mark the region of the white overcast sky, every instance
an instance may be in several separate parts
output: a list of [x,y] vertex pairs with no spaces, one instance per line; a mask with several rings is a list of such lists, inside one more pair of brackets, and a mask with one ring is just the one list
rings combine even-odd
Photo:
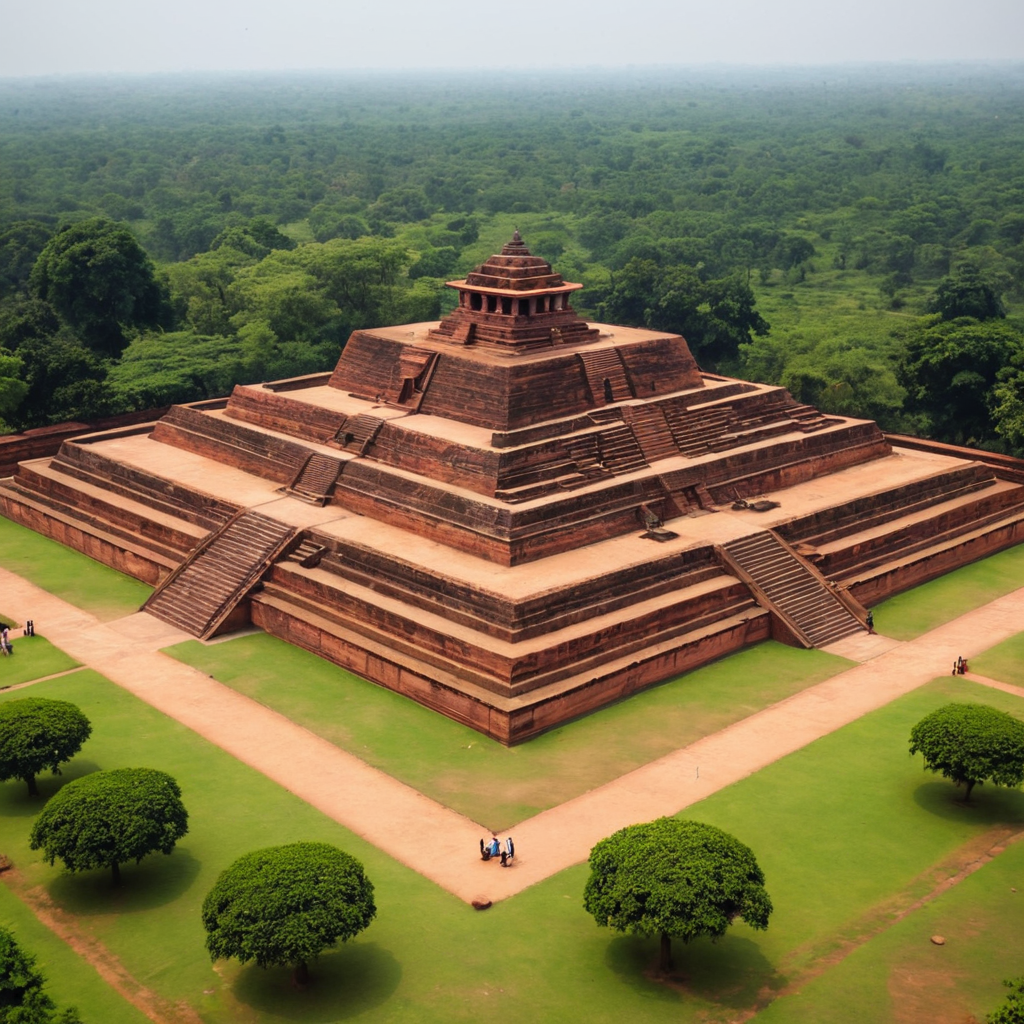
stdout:
[[0,0],[0,77],[69,74],[150,73],[154,72],[462,68],[535,68],[729,64],[763,65],[861,62],[1024,59],[1024,0],[691,0],[558,0],[548,3],[483,0],[460,4],[400,0],[95,0]]

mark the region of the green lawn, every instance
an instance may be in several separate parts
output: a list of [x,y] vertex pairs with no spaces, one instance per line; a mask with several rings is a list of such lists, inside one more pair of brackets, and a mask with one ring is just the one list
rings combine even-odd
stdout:
[[[124,616],[138,610],[152,592],[152,588],[73,550],[0,516],[0,548],[4,553],[4,567],[45,590],[91,613],[104,621]],[[19,622],[33,617],[31,609],[6,609],[19,616]]]
[[[169,858],[158,855],[124,870],[124,888],[113,891],[105,871],[75,877],[41,863],[25,842],[37,806],[18,785],[0,785],[0,831],[20,870],[115,952],[135,978],[172,1000],[188,1000],[210,1024],[340,1021],[355,1017],[370,1024],[437,1024],[509,1016],[529,1022],[691,1022],[732,1020],[832,950],[861,919],[900,894],[909,901],[934,885],[929,869],[999,822],[1024,823],[1024,794],[984,787],[967,809],[949,784],[926,773],[906,751],[910,725],[936,706],[964,693],[1024,716],[1022,700],[957,679],[940,679],[704,801],[685,813],[728,829],[755,848],[777,910],[766,934],[738,925],[720,943],[698,942],[677,951],[679,976],[673,984],[660,983],[646,973],[656,957],[655,942],[616,935],[598,927],[580,908],[585,865],[569,869],[482,914],[470,909],[238,762],[89,670],[38,686],[38,692],[75,699],[94,722],[94,735],[64,777],[40,779],[44,794],[90,770],[126,765],[162,767],[180,780],[192,831]],[[243,851],[302,838],[334,842],[361,858],[377,887],[379,916],[362,937],[321,959],[308,992],[293,992],[284,971],[209,964],[204,954],[198,906],[218,873]],[[848,1000],[833,1017],[834,991],[825,983],[817,1005],[801,997],[808,1021],[850,1020]],[[987,966],[980,955],[971,984],[991,993],[1006,972],[1003,962]]]
[[62,1010],[71,1005],[77,1006],[85,1024],[148,1024],[148,1018],[104,982],[91,966],[74,953],[70,947],[40,922],[28,908],[4,885],[0,885],[0,925],[12,931],[16,940],[22,948],[36,957],[36,964],[46,978],[45,990]]
[[[851,1019],[850,1008],[855,1005],[857,1024],[889,1024],[893,1021],[919,1021],[934,1024],[981,1021],[1001,1004],[1007,993],[1001,981],[1024,973],[1020,942],[1020,925],[1024,912],[1024,844],[1018,843],[932,902],[852,952],[844,961],[792,994],[785,995],[755,1019],[764,1024],[844,1024]],[[942,947],[930,942],[934,934],[947,940]]]
[[970,660],[969,667],[971,671],[1013,685],[1024,686],[1024,632],[1011,637]]
[[14,685],[72,669],[79,663],[53,645],[41,635],[37,634],[33,637],[24,637],[12,639],[13,655],[6,657],[0,657],[0,690]]
[[973,609],[1024,586],[1024,545],[1017,545],[886,600],[873,609],[876,629],[880,633],[901,640],[912,639]]
[[262,633],[208,646],[192,640],[165,651],[275,710],[440,802],[498,831],[636,768],[849,667],[851,663],[823,652],[802,650],[771,642],[751,647],[510,749],[380,686],[368,682],[316,656]]

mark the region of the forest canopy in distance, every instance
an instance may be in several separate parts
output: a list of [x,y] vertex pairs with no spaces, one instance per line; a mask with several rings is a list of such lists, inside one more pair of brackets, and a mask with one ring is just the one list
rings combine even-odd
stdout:
[[733,71],[460,75],[55,79],[0,81],[0,417],[7,430],[224,395],[234,384],[330,369],[353,328],[434,319],[451,305],[442,283],[486,259],[518,227],[533,251],[585,286],[576,303],[586,317],[681,332],[705,368],[788,387],[797,399],[834,413],[871,417],[887,428],[1024,455],[1024,65]]

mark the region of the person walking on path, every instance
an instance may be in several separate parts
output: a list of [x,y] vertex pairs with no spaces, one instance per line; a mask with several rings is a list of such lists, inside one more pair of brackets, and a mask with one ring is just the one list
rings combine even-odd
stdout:
[[504,842],[505,849],[502,851],[501,860],[502,866],[506,867],[510,866],[515,855],[515,848],[512,836],[507,836]]

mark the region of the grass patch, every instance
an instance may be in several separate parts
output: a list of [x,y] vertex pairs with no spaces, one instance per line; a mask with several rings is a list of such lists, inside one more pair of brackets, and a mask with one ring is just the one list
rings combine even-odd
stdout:
[[[855,1005],[858,1024],[889,1024],[893,1021],[982,1021],[1001,1004],[1007,993],[1001,981],[1021,974],[1020,923],[1024,909],[1024,844],[1017,843],[935,900],[854,951],[848,958],[792,996],[783,997],[756,1018],[766,1024],[845,1024],[851,1019],[850,1007]],[[934,934],[947,939],[941,948],[929,941]]]
[[[586,866],[572,868],[481,914],[454,899],[256,773],[91,671],[38,685],[77,702],[94,722],[94,735],[62,779],[41,778],[43,795],[91,770],[128,765],[160,767],[178,778],[190,816],[191,831],[170,857],[156,856],[124,869],[124,888],[112,890],[106,871],[73,876],[43,864],[25,843],[37,807],[17,785],[0,785],[0,819],[8,848],[24,874],[105,943],[135,977],[169,999],[189,1001],[210,1024],[338,1021],[356,1016],[368,1024],[440,1024],[510,1016],[535,1023],[588,1020],[600,1024],[639,1019],[658,1024],[731,1020],[757,1005],[760,992],[780,989],[790,974],[838,939],[850,922],[899,890],[910,890],[934,863],[999,821],[1024,822],[1024,794],[984,787],[969,810],[957,802],[955,788],[926,774],[906,752],[909,727],[923,715],[972,683],[940,679],[687,810],[686,815],[721,825],[755,848],[777,910],[766,934],[738,926],[720,943],[698,942],[676,952],[681,975],[673,985],[656,981],[645,972],[656,960],[656,943],[599,929],[580,907]],[[300,838],[334,842],[363,860],[377,888],[378,918],[362,936],[320,959],[307,992],[292,991],[285,971],[210,964],[204,952],[198,905],[219,872],[244,851]],[[987,689],[980,699],[1023,713],[1024,701]],[[978,968],[998,984],[1004,968]]]
[[22,637],[12,640],[13,654],[7,657],[0,657],[0,690],[25,682],[62,672],[76,667],[79,663],[37,633],[34,637]]
[[1024,633],[1020,633],[989,649],[970,661],[970,669],[981,675],[1007,683],[1024,687]]
[[[0,516],[0,547],[4,552],[4,567],[45,590],[105,621],[136,612],[152,592],[151,587],[20,525]],[[17,609],[18,615],[33,618],[31,609]]]
[[23,949],[36,957],[36,965],[46,977],[45,990],[62,1010],[72,1005],[77,1006],[83,1020],[89,1024],[98,1024],[105,1021],[121,1024],[148,1024],[148,1018],[124,999],[98,976],[94,969],[72,951],[70,947],[40,922],[28,908],[5,886],[0,883],[0,924],[12,931],[16,940]]
[[873,608],[876,631],[900,640],[910,640],[1020,587],[1024,578],[1024,545],[1017,545],[890,598]]
[[849,667],[851,662],[819,651],[807,651],[772,642],[762,643],[558,728],[511,749],[433,711],[276,638],[261,633],[209,646],[191,640],[164,651],[280,713],[440,802],[491,828],[502,829],[613,779]]

